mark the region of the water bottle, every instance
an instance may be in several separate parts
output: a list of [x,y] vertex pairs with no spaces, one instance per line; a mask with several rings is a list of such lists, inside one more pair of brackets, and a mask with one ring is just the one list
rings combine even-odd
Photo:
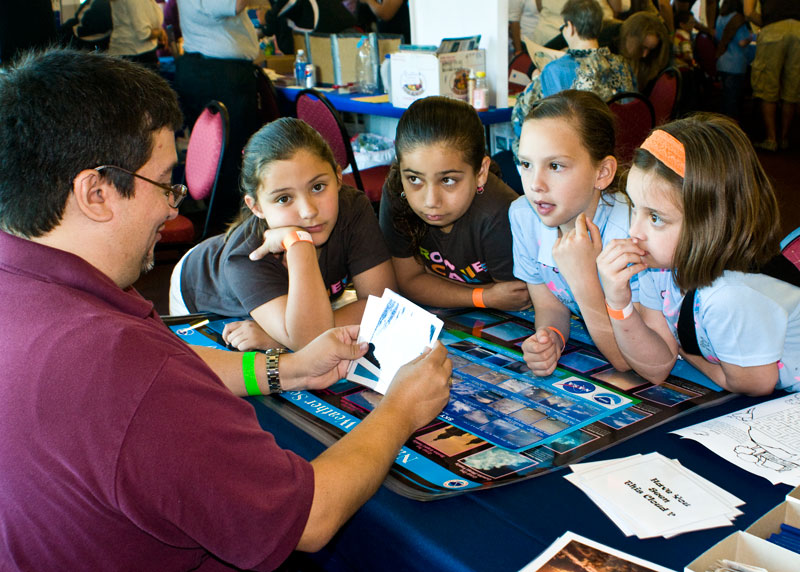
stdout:
[[368,40],[367,36],[362,36],[357,45],[356,64],[356,83],[357,91],[361,93],[374,93],[377,89],[377,76],[376,71],[377,65],[377,59],[370,41]]
[[390,95],[391,85],[390,54],[386,54],[384,60],[381,65],[380,71],[381,79],[383,84],[384,92]]
[[303,49],[298,49],[295,56],[294,68],[295,84],[299,87],[304,87],[305,82],[306,64],[308,63]]
[[472,104],[476,111],[487,111],[489,107],[489,91],[485,72],[479,70],[476,74],[475,85],[474,83]]

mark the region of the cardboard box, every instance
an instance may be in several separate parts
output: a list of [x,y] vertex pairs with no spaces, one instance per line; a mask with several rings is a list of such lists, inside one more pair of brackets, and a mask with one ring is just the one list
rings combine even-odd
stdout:
[[[356,33],[323,34],[317,33],[299,34],[294,34],[295,49],[304,49],[310,62],[316,66],[317,83],[344,85],[356,82],[356,63],[357,45],[364,34]],[[378,66],[387,53],[393,53],[398,50],[403,36],[394,34],[376,34],[378,49]]]
[[800,501],[797,500],[787,495],[787,500],[778,505],[759,519],[746,529],[746,532],[760,538],[767,539],[773,534],[780,534],[780,525],[784,523],[800,529]]
[[763,539],[746,532],[739,531],[727,537],[702,554],[684,568],[684,572],[704,572],[716,569],[715,563],[720,560],[725,559],[765,568],[770,572],[797,572],[800,568],[800,555],[773,544]]
[[268,57],[267,55],[265,67],[275,70],[279,74],[284,75],[293,76],[294,60],[294,55],[273,55]]
[[399,52],[391,55],[391,102],[394,107],[406,108],[415,100],[434,95],[443,95],[467,101],[467,79],[471,70],[476,71],[486,71],[486,55],[484,50],[472,50],[437,55],[429,52]]

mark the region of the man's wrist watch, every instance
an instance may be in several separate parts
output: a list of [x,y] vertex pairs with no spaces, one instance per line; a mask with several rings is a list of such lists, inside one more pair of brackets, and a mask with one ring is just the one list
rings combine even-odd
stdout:
[[266,350],[265,349],[266,363],[266,369],[268,386],[270,395],[271,394],[283,393],[283,389],[280,382],[279,365],[280,354],[287,353],[287,350],[283,348],[271,348]]
[[298,241],[309,242],[313,244],[313,239],[310,233],[306,231],[302,230],[292,231],[287,234],[282,241],[282,245],[285,251],[288,251],[289,247]]

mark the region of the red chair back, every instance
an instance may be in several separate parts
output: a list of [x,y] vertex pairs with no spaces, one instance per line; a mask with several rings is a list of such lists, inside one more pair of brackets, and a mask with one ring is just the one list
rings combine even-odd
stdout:
[[800,270],[800,228],[795,229],[795,230],[782,240],[781,245],[781,252],[785,258],[786,258],[795,266]]
[[674,118],[680,94],[680,84],[681,78],[680,73],[675,67],[668,67],[660,73],[654,82],[649,94],[649,99],[655,111],[655,123],[657,126],[668,122]]
[[713,38],[707,34],[701,33],[696,36],[694,49],[695,59],[707,78],[715,79],[717,75],[716,64],[716,46]]
[[639,147],[655,125],[655,115],[653,106],[647,98],[638,92],[619,92],[609,99],[608,106],[616,118],[616,138],[615,153],[619,164],[627,164],[631,162],[635,149]]
[[228,139],[229,125],[229,118],[227,110],[224,104],[218,101],[211,101],[204,109],[196,121],[191,131],[186,157],[185,172],[185,182],[189,190],[189,194],[196,200],[207,200],[208,210],[203,230],[199,240],[203,240],[207,236],[214,206],[217,184],[220,170]]
[[533,63],[531,57],[525,52],[521,52],[514,57],[509,64],[509,79],[508,90],[509,94],[521,93],[526,86],[510,80],[513,71],[521,73],[528,77],[530,80],[531,70]]
[[295,104],[295,115],[310,125],[321,134],[332,149],[336,162],[343,169],[351,165],[356,187],[363,191],[364,189],[360,174],[356,165],[350,142],[350,138],[338,112],[322,92],[312,89],[305,89],[298,94]]

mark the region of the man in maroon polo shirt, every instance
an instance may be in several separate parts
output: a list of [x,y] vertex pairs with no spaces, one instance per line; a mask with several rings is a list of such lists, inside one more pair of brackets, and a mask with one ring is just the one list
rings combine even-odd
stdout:
[[[175,95],[162,79],[137,65],[100,55],[57,50],[27,59],[0,79],[0,343],[0,570],[163,570],[274,569],[294,550],[317,551],[379,486],[404,440],[438,413],[447,401],[451,366],[442,345],[403,368],[380,405],[348,435],[310,463],[277,446],[272,436],[260,429],[251,406],[234,396],[245,394],[241,354],[187,346],[162,325],[151,305],[130,286],[153,262],[153,249],[165,221],[176,216],[181,191],[168,184],[176,159],[173,130],[182,123]],[[278,367],[283,389],[322,388],[339,379],[350,361],[366,351],[355,342],[357,327],[329,330],[298,353],[282,355]],[[254,368],[260,388],[268,388],[265,356],[258,354]]]

